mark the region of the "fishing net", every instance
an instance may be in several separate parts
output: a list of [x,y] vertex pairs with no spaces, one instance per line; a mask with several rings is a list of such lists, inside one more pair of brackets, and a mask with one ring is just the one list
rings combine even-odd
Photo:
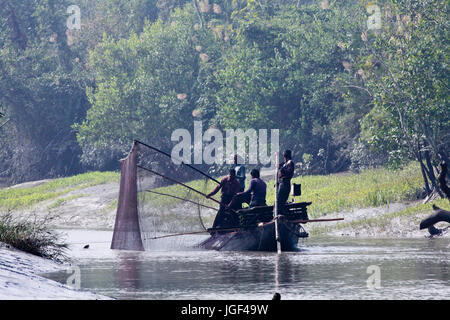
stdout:
[[[173,161],[170,154],[136,140],[130,153],[126,159],[121,160],[121,179],[117,212],[114,233],[111,249],[142,250],[152,248],[156,243],[155,238],[170,234],[189,233],[203,231],[212,226],[219,205],[212,200],[205,197],[219,182],[193,165],[177,164]],[[184,242],[183,237],[178,237],[172,241]]]

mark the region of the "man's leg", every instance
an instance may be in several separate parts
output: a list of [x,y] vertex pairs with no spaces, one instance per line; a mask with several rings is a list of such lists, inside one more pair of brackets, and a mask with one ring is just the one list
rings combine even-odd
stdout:
[[[242,209],[242,204],[245,203],[249,204],[251,199],[251,195],[249,194],[243,194],[239,195],[235,195],[229,205],[230,208],[235,211]],[[234,227],[240,225],[240,220],[238,214],[235,212],[228,212],[230,213],[226,216],[229,218],[230,225]]]
[[288,200],[290,191],[290,183],[286,183],[282,182],[279,186],[279,188],[277,196],[278,209],[277,211],[278,214],[282,214],[284,213],[286,201]]
[[232,198],[232,196],[224,195],[221,196],[221,201],[220,201],[223,205],[220,205],[220,207],[213,224],[213,228],[223,228],[228,226],[229,222],[226,221],[229,214],[229,213],[225,206],[224,205],[228,205]]
[[242,209],[242,204],[245,203],[249,204],[251,197],[251,195],[242,194],[240,195],[235,195],[229,205],[230,208],[234,210],[237,210]]
[[217,228],[223,224],[224,212],[224,207],[221,205],[218,211],[216,216],[212,227],[213,229]]

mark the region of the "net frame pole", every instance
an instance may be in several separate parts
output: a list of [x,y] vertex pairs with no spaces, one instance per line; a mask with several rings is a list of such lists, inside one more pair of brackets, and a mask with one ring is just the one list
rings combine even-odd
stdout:
[[150,190],[144,190],[147,192],[163,196],[165,196],[180,200],[184,201],[197,205],[201,206],[208,209],[217,210],[217,209],[212,207],[201,204],[194,201],[193,201],[179,197],[172,195],[158,192]]
[[217,203],[218,204],[223,206],[234,213],[236,213],[236,211],[230,208],[225,204],[213,198],[207,196],[206,194],[199,191],[181,182],[171,178],[159,173],[145,167],[138,165],[136,166],[141,169],[142,169],[159,176],[174,183],[178,184],[201,195]]
[[[220,182],[216,179],[207,174],[191,165],[181,162],[181,164],[187,166],[195,171],[199,173],[218,184],[220,184]],[[135,140],[135,143],[138,143],[143,145],[166,156],[170,158],[172,158],[173,157],[169,154],[165,152],[147,144],[137,140]]]

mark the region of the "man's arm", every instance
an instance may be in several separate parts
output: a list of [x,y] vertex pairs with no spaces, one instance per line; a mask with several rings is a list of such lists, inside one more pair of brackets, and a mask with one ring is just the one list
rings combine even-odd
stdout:
[[280,170],[283,175],[289,175],[287,176],[293,175],[294,171],[294,165],[292,160],[287,161],[289,162],[283,163],[283,164]]
[[209,198],[213,196],[221,189],[223,185],[224,179],[222,179],[221,183],[214,188],[212,192],[207,195],[208,199]]
[[252,192],[254,188],[255,182],[256,181],[252,180],[251,179],[250,184],[247,190],[239,194],[245,195],[250,194],[252,193],[250,192]]

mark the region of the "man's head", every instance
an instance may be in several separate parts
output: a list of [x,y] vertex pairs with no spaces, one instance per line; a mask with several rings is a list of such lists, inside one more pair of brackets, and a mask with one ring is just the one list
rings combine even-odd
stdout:
[[252,178],[260,178],[260,171],[257,169],[252,169],[250,173]]
[[291,150],[287,149],[289,150],[285,150],[283,154],[283,157],[286,159],[290,159],[292,158],[292,154]]
[[236,176],[236,172],[235,169],[230,169],[229,172],[229,176],[232,178]]

